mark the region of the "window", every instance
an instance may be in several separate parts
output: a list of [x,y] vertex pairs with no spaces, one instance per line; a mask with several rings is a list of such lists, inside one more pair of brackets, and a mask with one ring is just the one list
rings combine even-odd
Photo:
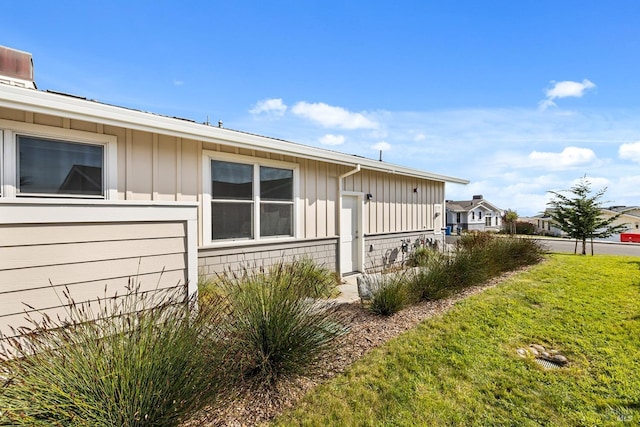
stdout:
[[275,168],[260,166],[260,236],[293,236],[293,170]]
[[491,226],[491,222],[492,218],[493,217],[487,216],[485,218],[485,225],[487,226]]
[[295,203],[294,166],[288,167],[272,161],[256,162],[257,159],[237,156],[228,160],[216,152],[211,158],[207,158],[211,174],[210,186],[206,185],[210,190],[210,237],[211,241],[236,240],[255,240],[267,238],[294,237],[294,207]]
[[474,220],[475,220],[475,211],[472,211],[471,214],[471,219]]
[[253,192],[253,166],[249,165],[218,161],[211,161],[211,174],[212,188],[211,192],[212,202],[212,240],[235,238],[253,238],[253,213],[254,209]]
[[482,213],[480,210],[478,213],[478,219],[481,220],[482,218]]
[[6,198],[27,197],[44,197],[98,199],[117,199],[117,136],[111,135],[0,119],[0,188],[1,196]]
[[461,222],[461,215],[458,211],[458,213],[456,213],[456,222],[459,223]]
[[17,135],[17,144],[18,161],[17,170],[17,194],[22,195],[40,194],[45,195],[61,195],[104,196],[103,174],[104,154],[104,147],[100,145],[94,145],[45,139],[36,137]]

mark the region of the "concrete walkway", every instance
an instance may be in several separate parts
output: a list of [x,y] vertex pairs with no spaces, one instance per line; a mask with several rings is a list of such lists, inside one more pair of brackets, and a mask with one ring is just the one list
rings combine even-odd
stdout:
[[338,286],[340,293],[340,295],[334,299],[338,303],[351,303],[361,301],[358,295],[357,284],[357,278],[361,274],[354,274],[344,277],[342,280],[342,284]]

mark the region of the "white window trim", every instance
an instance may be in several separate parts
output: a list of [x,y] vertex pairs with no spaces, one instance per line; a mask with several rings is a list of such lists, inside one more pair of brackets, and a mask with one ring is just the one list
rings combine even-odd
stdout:
[[[203,150],[203,164],[202,168],[203,174],[203,191],[202,195],[203,207],[202,227],[204,247],[211,246],[217,247],[236,246],[240,243],[245,244],[264,244],[277,241],[296,240],[301,234],[301,226],[298,219],[302,218],[299,191],[299,164],[261,158],[207,150]],[[254,180],[258,179],[255,165],[293,170],[293,236],[280,236],[258,237],[260,224],[259,218],[260,200],[259,194],[253,197],[254,211],[253,238],[211,240],[211,205],[212,201],[211,194],[211,160],[248,164],[254,165]]]
[[[2,185],[2,198],[65,198],[69,199],[78,198],[105,200],[117,200],[117,137],[113,135],[102,134],[56,127],[5,120],[0,120],[0,150],[2,148],[0,185]],[[103,167],[104,197],[97,198],[77,195],[23,194],[19,195],[17,189],[17,135],[59,140],[65,142],[99,145],[104,146],[104,163]]]

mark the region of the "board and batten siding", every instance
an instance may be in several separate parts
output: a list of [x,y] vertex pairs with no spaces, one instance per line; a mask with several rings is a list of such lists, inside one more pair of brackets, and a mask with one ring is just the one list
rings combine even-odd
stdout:
[[[56,128],[116,136],[117,142],[117,200],[154,201],[200,202],[203,185],[202,156],[203,150],[268,159],[298,164],[300,176],[300,202],[303,206],[301,222],[302,238],[312,239],[337,236],[337,222],[336,218],[338,185],[337,179],[340,166],[334,164],[259,151],[228,146],[223,143],[217,144],[124,128],[4,108],[0,108],[0,119]],[[202,231],[202,207],[198,206],[199,227]],[[199,245],[204,244],[199,232]],[[46,129],[39,133],[46,134]]]
[[53,318],[65,315],[63,291],[67,289],[76,302],[94,301],[126,293],[127,286],[133,283],[143,292],[155,292],[174,287],[184,287],[184,298],[197,291],[196,204],[153,205],[125,203],[48,200],[2,200],[0,204],[0,334],[12,336],[11,327],[29,326],[25,319],[26,312],[38,320],[43,312]]
[[[222,141],[218,143],[205,142],[126,128],[4,108],[0,109],[0,119],[61,129],[116,136],[117,142],[117,200],[171,202],[201,202],[204,178],[202,168],[203,150],[274,160],[297,164],[299,168],[299,201],[302,206],[298,220],[301,239],[329,238],[338,236],[339,176],[354,168],[349,166],[229,146]],[[364,213],[365,234],[391,233],[435,228],[434,205],[444,203],[444,183],[430,180],[377,171],[364,169],[343,179],[343,191],[373,194],[373,199],[365,202]],[[198,245],[203,246],[203,217],[201,204],[198,208]]]
[[[441,182],[370,170],[363,170],[344,178],[344,191],[372,194],[372,199],[364,202],[364,233],[370,235],[374,234],[393,233],[422,230],[434,230],[436,226],[436,206],[443,206],[445,185]],[[347,172],[346,167],[341,173]]]

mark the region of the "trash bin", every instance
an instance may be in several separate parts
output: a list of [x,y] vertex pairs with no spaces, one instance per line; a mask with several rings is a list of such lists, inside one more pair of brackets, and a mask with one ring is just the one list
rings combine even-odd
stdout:
[[452,227],[451,226],[447,226],[446,228],[445,235],[450,236],[452,231]]

